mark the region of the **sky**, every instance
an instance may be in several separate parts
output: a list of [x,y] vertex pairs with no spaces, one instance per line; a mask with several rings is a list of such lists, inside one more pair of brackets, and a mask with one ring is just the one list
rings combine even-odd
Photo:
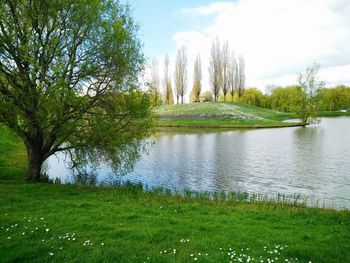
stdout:
[[209,90],[208,71],[210,50],[213,39],[218,36],[221,42],[228,41],[233,52],[244,56],[246,67],[246,87],[257,87],[263,91],[267,85],[283,86],[296,84],[296,74],[302,72],[309,66],[315,63],[321,66],[319,79],[325,81],[327,86],[334,86],[340,84],[350,85],[350,0],[246,0],[224,1],[196,0],[125,0],[130,4],[133,11],[133,16],[140,26],[139,35],[144,45],[144,52],[149,62],[153,58],[158,59],[160,66],[159,70],[161,76],[164,56],[167,52],[170,56],[171,66],[173,70],[177,50],[185,45],[188,57],[188,90],[190,91],[192,83],[193,63],[198,52],[202,58],[203,88]]

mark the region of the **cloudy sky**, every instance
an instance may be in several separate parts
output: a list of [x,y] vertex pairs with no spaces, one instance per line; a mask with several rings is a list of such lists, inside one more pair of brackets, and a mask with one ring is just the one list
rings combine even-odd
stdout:
[[162,62],[165,53],[169,53],[172,61],[174,62],[177,50],[182,46],[186,46],[189,59],[188,74],[190,86],[192,81],[193,61],[197,53],[201,53],[204,89],[209,89],[208,78],[208,65],[210,48],[213,38],[218,36],[222,42],[227,40],[236,54],[241,54],[245,57],[246,67],[247,87],[257,87],[264,90],[267,85],[287,85],[296,83],[296,74],[304,70],[307,66],[317,63],[321,66],[320,79],[325,80],[328,86],[340,84],[350,85],[350,0],[247,0],[225,1],[193,0],[128,0],[134,10],[133,15],[140,25],[140,36],[144,44],[144,52],[148,58],[156,57]]

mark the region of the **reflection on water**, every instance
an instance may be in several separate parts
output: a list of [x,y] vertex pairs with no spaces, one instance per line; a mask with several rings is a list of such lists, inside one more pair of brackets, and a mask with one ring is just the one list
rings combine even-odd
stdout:
[[[340,118],[324,118],[319,126],[302,128],[304,127],[272,129],[240,130],[219,132],[199,133],[162,133],[155,138],[155,142],[148,155],[143,155],[132,172],[122,179],[142,183],[152,187],[160,186],[172,189],[188,189],[198,191],[237,191],[275,195],[279,193],[288,194],[303,194],[332,206],[350,208],[350,118],[342,117]],[[50,158],[50,177],[59,177],[65,181],[70,172],[64,168],[62,160],[58,163],[56,158]],[[115,180],[107,167],[103,167],[97,171],[99,181]]]

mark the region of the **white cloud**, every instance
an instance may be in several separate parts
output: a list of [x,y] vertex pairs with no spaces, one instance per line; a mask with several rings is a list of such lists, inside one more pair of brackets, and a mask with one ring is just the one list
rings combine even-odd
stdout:
[[178,32],[172,37],[178,47],[186,45],[189,56],[189,76],[190,78],[194,58],[197,53],[201,53],[203,61],[203,76],[204,86],[209,90],[208,80],[208,62],[211,43],[213,38],[218,35],[222,41],[228,40],[236,53],[243,53],[246,63],[247,86],[257,86],[262,89],[269,84],[285,85],[295,83],[296,73],[302,71],[314,62],[318,63],[325,69],[321,71],[321,78],[327,80],[330,85],[341,83],[348,84],[350,80],[350,1],[346,0],[240,0],[236,2],[219,2],[196,8],[184,8],[180,11],[190,20],[208,19],[208,15],[211,15],[212,23],[208,26],[194,30]]
[[230,8],[235,4],[228,2],[218,2],[216,3],[212,3],[207,6],[205,6],[194,8],[186,8],[186,7],[181,9],[180,12],[184,14],[196,16],[203,15],[211,15],[217,13],[223,12],[224,11],[228,9],[226,8]]

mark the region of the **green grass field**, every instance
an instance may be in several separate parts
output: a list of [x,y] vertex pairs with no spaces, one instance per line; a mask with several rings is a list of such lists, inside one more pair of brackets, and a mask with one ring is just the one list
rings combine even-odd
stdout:
[[26,154],[24,145],[22,141],[11,132],[11,131],[0,124],[0,174],[2,179],[6,178],[10,178],[10,179],[22,177],[22,176],[25,171],[25,164]]
[[350,212],[292,206],[279,203],[266,203],[232,202],[182,196],[172,196],[159,191],[143,192],[140,186],[123,186],[115,188],[88,187],[42,183],[25,183],[22,179],[25,172],[25,154],[23,145],[5,128],[0,126],[0,262],[311,262],[350,262]]
[[318,111],[318,116],[321,117],[331,117],[346,116],[350,116],[350,111],[345,112],[337,111],[320,111],[319,113]]
[[298,123],[293,123],[281,122],[285,120],[292,118],[292,114],[243,104],[233,103],[211,102],[200,103],[180,104],[159,106],[155,112],[158,117],[157,124],[158,126],[177,127],[188,127],[235,128],[242,128],[277,127],[296,126]]

